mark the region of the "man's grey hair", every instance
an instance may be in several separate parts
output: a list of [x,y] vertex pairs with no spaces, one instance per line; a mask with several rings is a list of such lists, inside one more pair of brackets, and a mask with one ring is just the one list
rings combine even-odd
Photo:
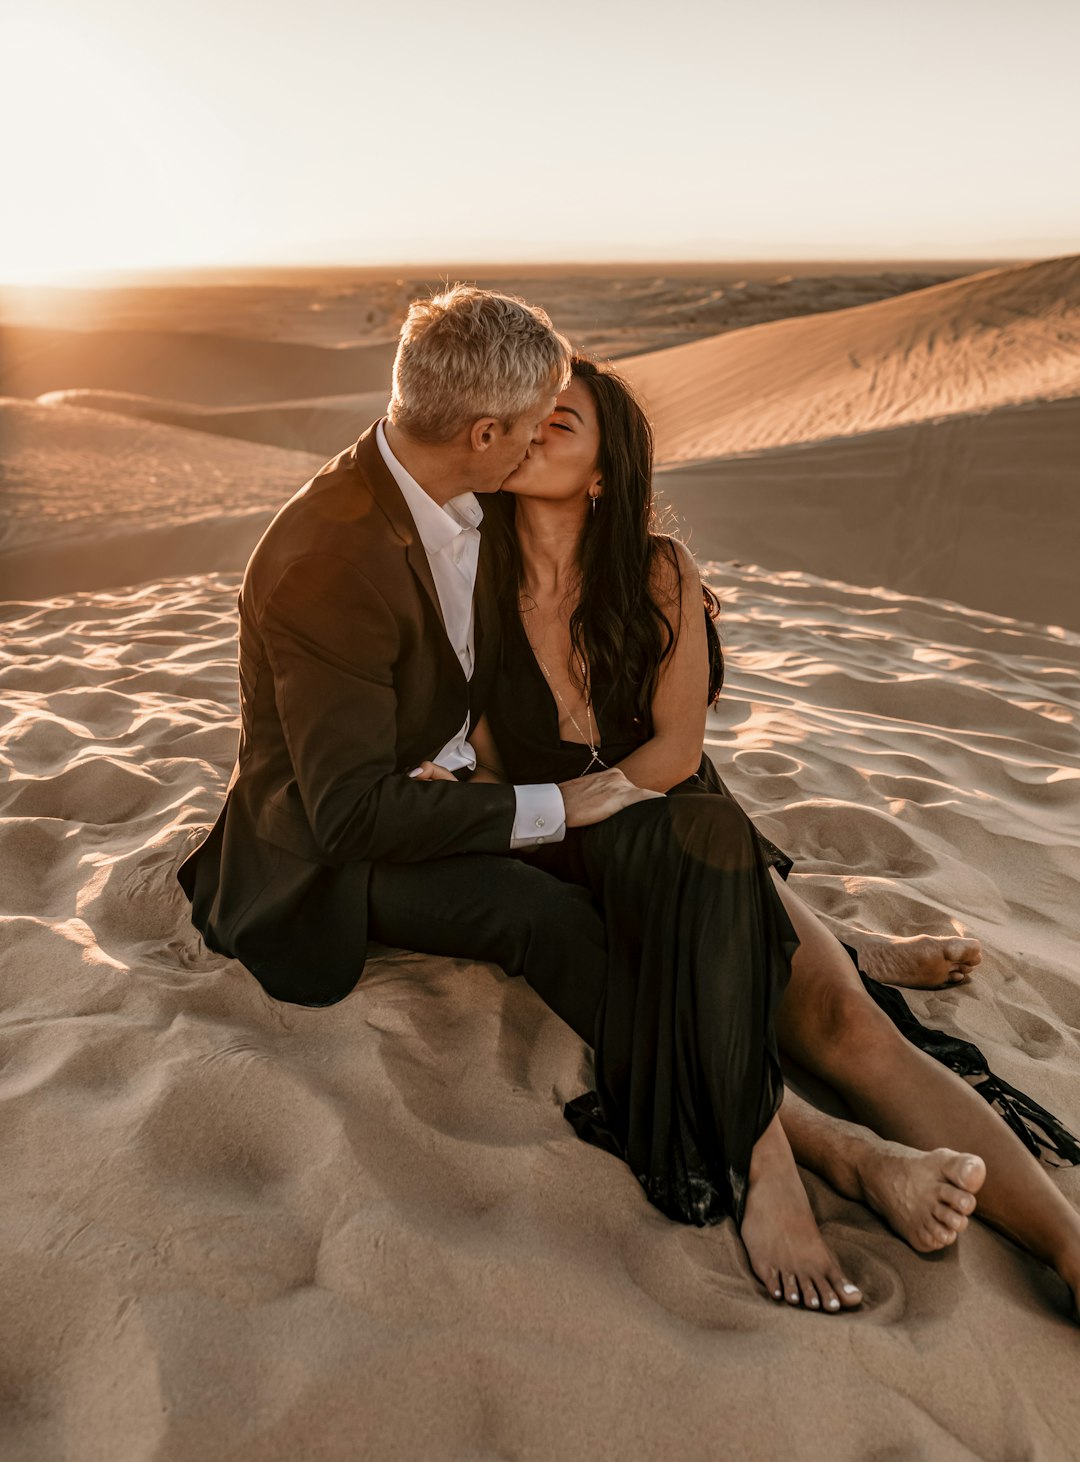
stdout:
[[412,302],[402,328],[393,369],[393,391],[388,411],[390,421],[411,436],[430,442],[448,441],[464,427],[483,417],[496,417],[505,431],[544,395],[559,393],[570,380],[571,346],[555,329],[545,311],[518,298],[464,285],[457,285],[437,296]]

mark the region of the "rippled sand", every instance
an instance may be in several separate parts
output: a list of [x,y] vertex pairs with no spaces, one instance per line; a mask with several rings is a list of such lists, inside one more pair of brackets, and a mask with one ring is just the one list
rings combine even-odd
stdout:
[[[731,1227],[700,1231],[671,1223],[648,1204],[626,1167],[576,1139],[559,1107],[590,1084],[586,1049],[525,985],[488,966],[387,952],[341,1005],[317,1012],[271,1003],[238,964],[209,954],[189,925],[174,867],[218,806],[235,750],[234,575],[210,575],[6,608],[1,688],[4,1064],[0,1085],[5,1323],[0,1449],[6,1458],[142,1455],[248,1458],[505,1455],[545,1457],[816,1456],[1067,1457],[1080,1417],[1073,1381],[1080,1345],[1053,1277],[979,1224],[950,1253],[919,1259],[865,1210],[807,1178],[818,1220],[869,1297],[861,1317],[834,1319],[778,1310],[756,1293]],[[936,1025],[975,1037],[998,1069],[1080,1128],[1080,997],[1070,899],[1080,877],[1079,640],[945,605],[760,570],[719,567],[730,683],[708,732],[709,753],[762,827],[796,856],[798,888],[823,913],[877,930],[975,932],[987,945],[980,977],[966,988],[911,998]],[[1056,1178],[1078,1200],[1078,1174]]]

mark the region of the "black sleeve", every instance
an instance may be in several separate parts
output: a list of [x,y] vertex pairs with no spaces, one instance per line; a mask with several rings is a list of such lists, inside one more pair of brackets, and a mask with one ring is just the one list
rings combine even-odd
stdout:
[[319,552],[293,562],[277,583],[262,614],[263,637],[274,680],[275,698],[300,795],[315,840],[327,864],[358,860],[413,862],[467,852],[508,853],[517,801],[512,786],[442,782],[420,783],[395,770],[396,702],[392,671],[400,643],[397,622],[383,598],[362,573],[346,560]]

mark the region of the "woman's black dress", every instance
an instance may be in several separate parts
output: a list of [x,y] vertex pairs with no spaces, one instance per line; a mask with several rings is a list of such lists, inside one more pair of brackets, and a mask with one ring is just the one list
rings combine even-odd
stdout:
[[[704,754],[697,773],[661,798],[637,803],[594,827],[568,829],[564,841],[522,854],[534,865],[589,888],[604,914],[609,948],[606,988],[596,1019],[594,1044],[596,1089],[564,1105],[564,1114],[582,1138],[626,1160],[652,1202],[672,1218],[701,1225],[743,1215],[751,1150],[779,1107],[783,1088],[772,1015],[786,987],[798,938],[768,871],[771,866],[786,880],[793,861],[753,826]],[[506,634],[502,669],[487,715],[510,782],[563,782],[584,774],[591,757],[589,747],[560,738],[557,704],[516,615]],[[977,1047],[919,1025],[898,991],[862,976],[865,987],[908,1039],[974,1083],[1033,1153],[1054,1164],[1080,1162],[1080,1146],[1049,1113],[991,1073]],[[643,743],[637,724],[619,724],[609,686],[596,684],[591,700],[601,759],[613,768]]]

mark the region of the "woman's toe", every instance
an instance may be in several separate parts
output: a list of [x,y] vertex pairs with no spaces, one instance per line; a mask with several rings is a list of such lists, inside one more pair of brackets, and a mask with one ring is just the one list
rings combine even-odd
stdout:
[[919,1237],[920,1241],[919,1246],[922,1252],[927,1253],[935,1252],[946,1246],[955,1236],[953,1231],[929,1218],[920,1232]]
[[819,1294],[814,1280],[807,1276],[800,1278],[800,1285],[804,1306],[812,1310],[819,1310],[821,1305]]
[[968,1226],[968,1220],[965,1216],[946,1204],[938,1202],[935,1206],[933,1212],[934,1219],[941,1225],[958,1233],[962,1232]]
[[784,1291],[786,1302],[792,1305],[797,1305],[801,1304],[801,1295],[798,1284],[796,1275],[793,1273],[787,1273],[783,1276],[784,1280]]
[[839,1271],[829,1273],[829,1281],[840,1302],[842,1308],[847,1309],[857,1308],[863,1300],[862,1290]]
[[974,1212],[976,1205],[976,1200],[973,1194],[949,1184],[943,1184],[939,1186],[937,1202],[962,1215],[969,1216]]
[[985,1180],[986,1172],[985,1162],[977,1154],[946,1151],[942,1159],[940,1170],[947,1181],[941,1185],[942,1189],[951,1186],[966,1192],[970,1197],[977,1193]]
[[817,1282],[817,1287],[822,1303],[822,1309],[833,1314],[841,1309],[841,1302],[829,1280],[823,1276]]

